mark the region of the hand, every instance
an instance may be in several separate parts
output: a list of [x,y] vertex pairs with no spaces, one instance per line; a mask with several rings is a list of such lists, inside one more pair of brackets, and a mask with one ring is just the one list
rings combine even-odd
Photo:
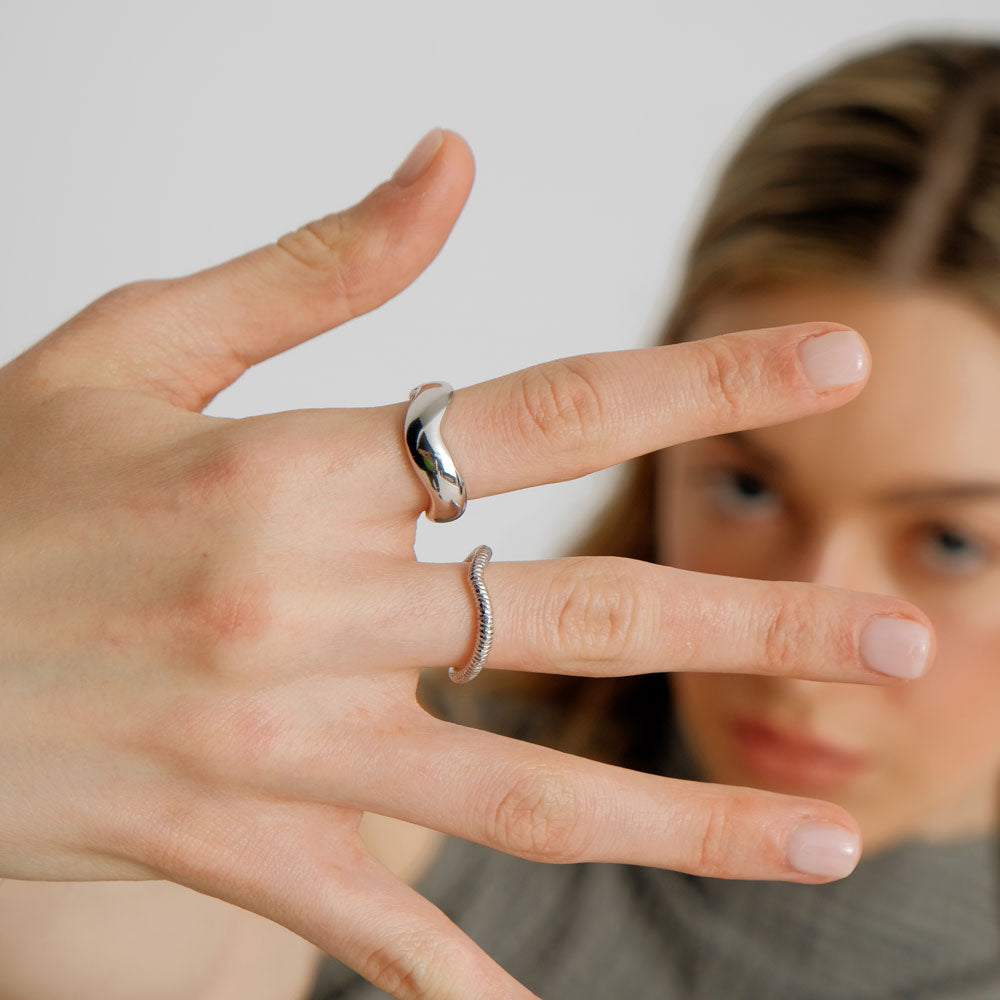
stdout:
[[[804,821],[858,828],[844,809],[822,801],[633,772],[434,719],[415,702],[420,668],[463,664],[473,629],[464,565],[416,564],[413,533],[427,496],[405,458],[401,429],[407,402],[364,410],[301,410],[236,420],[204,416],[200,410],[251,365],[378,305],[410,283],[439,250],[464,203],[474,173],[470,152],[457,134],[447,133],[422,173],[418,163],[356,205],[220,266],[178,279],[134,283],[108,293],[0,371],[0,495],[4,560],[0,566],[0,877],[50,880],[169,879],[271,918],[318,945],[397,998],[531,997],[436,908],[370,857],[357,834],[363,811],[396,817],[531,859],[552,862],[615,861],[723,877],[828,882],[795,871],[786,853],[790,836]],[[498,627],[487,668],[610,676],[666,669],[754,672],[878,684],[899,682],[866,666],[858,650],[862,628],[877,615],[929,621],[904,600],[791,582],[741,581],[618,558],[489,564],[486,574]],[[800,342],[840,326],[812,323],[645,350],[610,352],[557,361],[456,391],[443,429],[472,499],[583,474],[691,438],[789,420],[841,406],[862,384],[817,393],[797,359]]]

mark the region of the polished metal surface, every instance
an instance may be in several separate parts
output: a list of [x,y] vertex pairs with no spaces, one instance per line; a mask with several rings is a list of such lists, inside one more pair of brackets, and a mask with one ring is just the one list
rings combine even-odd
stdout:
[[492,549],[486,545],[481,545],[472,551],[465,561],[469,563],[469,579],[477,604],[479,620],[476,639],[472,655],[466,665],[459,669],[451,667],[448,672],[451,680],[457,683],[465,683],[473,679],[482,669],[491,647],[493,635],[493,616],[489,598],[484,581],[484,568],[492,556]]
[[416,387],[410,392],[404,427],[404,437],[409,459],[428,491],[431,503],[425,513],[429,520],[442,523],[455,520],[464,512],[467,499],[465,489],[454,462],[442,438],[440,427],[444,412],[453,395],[452,386],[443,382],[429,382]]

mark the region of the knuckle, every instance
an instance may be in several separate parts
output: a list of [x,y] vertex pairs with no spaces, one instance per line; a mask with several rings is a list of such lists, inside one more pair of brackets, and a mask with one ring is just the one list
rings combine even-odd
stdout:
[[761,662],[766,668],[766,672],[780,676],[795,675],[802,664],[804,647],[808,643],[815,643],[815,629],[811,626],[812,616],[805,614],[800,602],[791,597],[786,590],[775,586],[763,612],[763,621],[758,622],[761,646]]
[[192,500],[199,506],[216,504],[221,500],[229,503],[260,481],[259,474],[265,471],[263,457],[260,452],[250,441],[240,438],[223,437],[215,442],[212,449],[186,470],[185,481],[186,490]]
[[220,747],[226,750],[220,754],[230,772],[261,781],[271,772],[272,766],[280,759],[284,759],[284,723],[279,711],[269,707],[262,699],[248,695],[235,697],[224,711],[215,711],[215,730],[207,729],[212,720],[206,718],[205,741],[213,730]]
[[649,597],[633,574],[626,567],[627,560],[610,557],[597,559],[570,559],[566,568],[554,581],[552,595],[545,605],[544,620],[551,623],[554,653],[562,661],[601,662],[625,658],[632,652],[639,626],[644,617],[643,608]]
[[319,220],[311,221],[278,239],[275,245],[279,252],[290,258],[296,266],[302,267],[322,278],[322,284],[316,292],[325,308],[346,307],[348,315],[358,315],[366,310],[362,303],[371,288],[373,277],[379,273],[380,265],[391,253],[391,245],[387,233],[380,228],[369,225],[360,229],[352,221],[352,212],[330,213]]
[[405,938],[395,940],[390,944],[380,945],[362,957],[358,970],[363,977],[379,989],[399,1000],[431,1000],[444,995],[438,969],[450,965],[440,943],[425,936],[413,937],[409,941]]
[[603,423],[602,404],[593,363],[583,357],[552,361],[529,369],[519,381],[520,398],[515,407],[520,437],[536,447],[539,440],[554,451],[575,447],[589,438]]
[[697,843],[696,862],[696,874],[712,877],[732,877],[733,864],[732,859],[735,847],[739,844],[739,824],[735,823],[732,811],[727,803],[720,799],[714,799],[707,805]]
[[130,314],[135,311],[141,311],[145,314],[151,307],[160,306],[169,295],[171,284],[169,279],[142,279],[123,284],[106,292],[88,306],[85,310],[106,315],[117,314]]
[[225,692],[216,696],[206,693],[184,695],[167,700],[155,713],[151,724],[135,728],[128,738],[127,746],[152,748],[160,760],[168,763],[172,776],[185,779],[177,784],[178,788],[203,786],[218,789],[240,785],[259,788],[280,786],[287,781],[290,760],[295,763],[288,751],[291,744],[289,722],[281,710],[268,702],[266,696],[243,693],[221,685]]
[[169,629],[199,663],[213,673],[228,673],[234,665],[244,661],[250,646],[259,648],[272,628],[275,617],[275,585],[266,572],[233,568],[224,569],[208,566],[190,574],[169,611]]
[[586,847],[580,798],[575,783],[567,776],[547,767],[536,767],[518,775],[511,785],[504,790],[495,807],[486,814],[492,817],[493,828],[490,832],[503,849],[528,859],[557,863],[564,863],[580,860]]
[[700,349],[697,355],[701,366],[698,371],[701,381],[696,397],[706,400],[712,414],[723,427],[740,423],[749,411],[751,402],[750,394],[751,384],[748,375],[746,360],[725,337],[716,337],[699,343]]
[[144,607],[140,617],[164,636],[182,663],[202,674],[245,675],[275,652],[274,641],[281,625],[287,629],[290,604],[282,597],[286,583],[273,541],[295,520],[302,501],[295,499],[296,464],[275,436],[233,433],[226,427],[209,443],[198,441],[195,454],[187,453],[176,464],[181,468],[160,490],[134,495],[128,508],[150,532],[182,538],[182,565],[169,588]]
[[260,520],[275,513],[283,501],[294,493],[296,483],[301,484],[301,478],[295,467],[294,443],[274,431],[257,431],[250,433],[238,424],[231,424],[215,434],[208,448],[202,448],[183,473],[182,502],[200,508],[205,506],[223,508],[228,514],[239,513]]
[[282,235],[276,242],[276,246],[298,263],[310,268],[325,268],[329,266],[330,259],[339,255],[350,243],[346,238],[344,220],[340,213],[332,213],[320,219],[308,222],[294,231]]

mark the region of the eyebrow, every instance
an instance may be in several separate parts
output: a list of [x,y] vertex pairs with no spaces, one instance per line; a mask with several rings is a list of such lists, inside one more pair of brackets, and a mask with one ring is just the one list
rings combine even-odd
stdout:
[[[925,502],[935,500],[951,500],[956,501],[1000,498],[1000,482],[982,480],[946,481],[922,483],[880,492],[872,498],[876,503],[891,504]],[[748,431],[734,431],[717,435],[719,439],[734,443],[751,456],[762,466],[775,473],[782,473],[786,466],[780,457],[749,436]]]

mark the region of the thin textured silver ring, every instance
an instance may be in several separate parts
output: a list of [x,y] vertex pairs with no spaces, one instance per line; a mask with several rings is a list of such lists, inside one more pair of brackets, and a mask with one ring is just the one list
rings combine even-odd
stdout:
[[480,545],[473,550],[465,560],[469,565],[469,579],[477,605],[478,619],[478,627],[473,652],[467,664],[461,668],[450,667],[448,673],[451,680],[457,683],[465,683],[473,679],[482,669],[491,647],[493,636],[493,616],[489,597],[484,580],[484,569],[492,556],[492,549],[486,545]]

